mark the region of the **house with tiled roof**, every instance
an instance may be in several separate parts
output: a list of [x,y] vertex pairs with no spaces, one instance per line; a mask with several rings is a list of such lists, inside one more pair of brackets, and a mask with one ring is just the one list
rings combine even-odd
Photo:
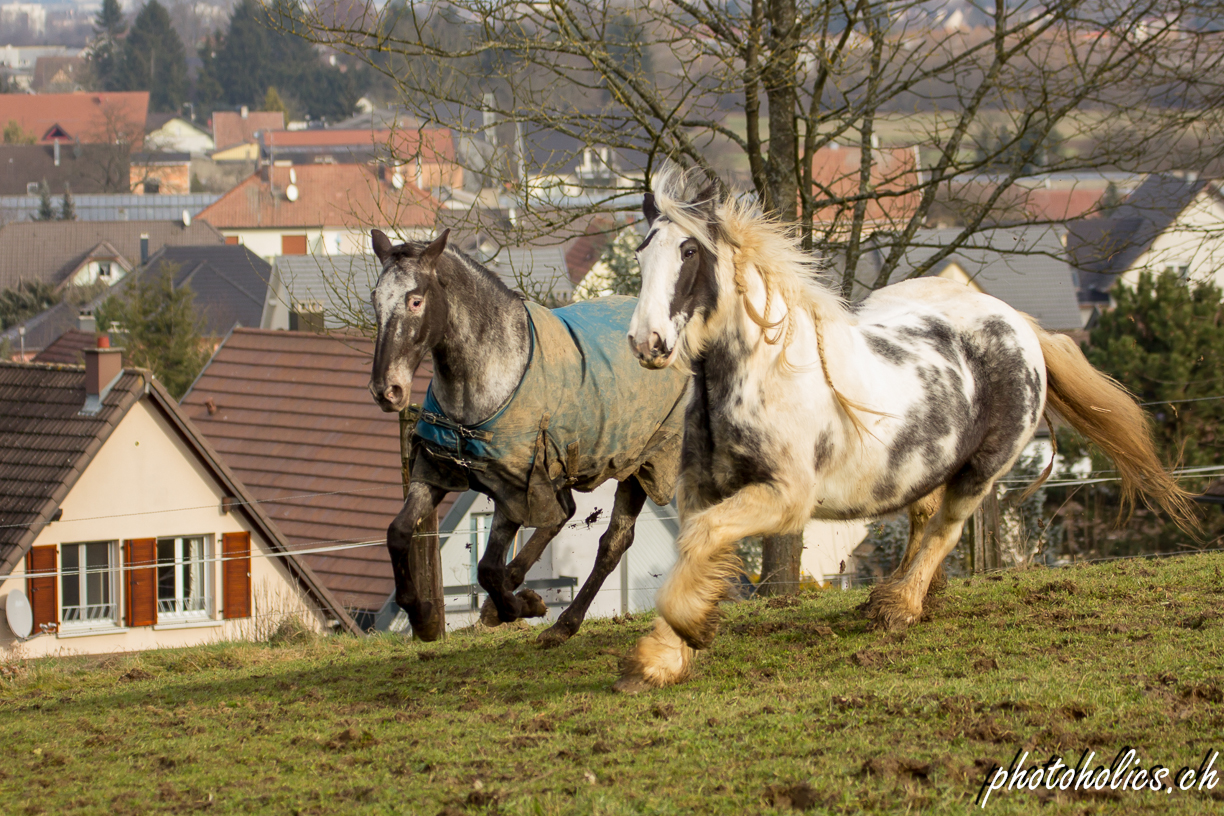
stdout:
[[341,129],[333,128],[261,132],[259,139],[261,161],[266,163],[289,162],[295,165],[382,162],[392,167],[392,173],[400,176],[399,182],[427,190],[438,187],[462,187],[463,171],[456,162],[452,132],[448,128],[431,127],[427,128],[363,129]]
[[267,262],[243,246],[213,244],[202,246],[165,246],[151,256],[139,274],[149,276],[171,273],[174,289],[189,287],[193,293],[193,308],[203,321],[203,334],[221,338],[236,326],[258,327],[266,298],[271,269]]
[[407,183],[386,165],[342,164],[311,164],[294,166],[264,166],[199,214],[199,220],[209,222],[231,243],[242,244],[269,261],[277,255],[327,255],[371,252],[369,233],[374,226],[406,240],[431,237],[440,205],[428,192]]
[[[382,608],[394,584],[384,543],[387,526],[403,505],[398,415],[381,412],[368,392],[373,343],[359,336],[237,329],[225,339],[182,401],[181,407],[247,487],[293,547],[306,550],[337,546],[338,550],[301,556],[323,583],[347,608],[361,610],[360,619],[368,622]],[[414,399],[422,400],[429,373],[421,370],[414,385]]]
[[[936,276],[954,280],[972,289],[998,298],[1014,308],[1032,316],[1048,331],[1076,331],[1083,327],[1083,318],[1078,307],[1075,290],[1076,275],[1061,241],[1061,231],[1047,225],[993,229],[980,232],[950,254],[932,263],[932,259],[963,233],[959,228],[918,230],[889,279],[895,283],[917,275]],[[863,297],[871,288],[891,247],[870,248],[860,262],[855,297]]]
[[[920,201],[918,152],[911,148],[872,149],[870,177],[871,189],[882,194],[868,201],[863,215],[866,231],[897,228],[907,223],[916,212]],[[815,221],[819,229],[833,236],[845,235],[850,227],[856,202],[851,199],[860,193],[862,153],[858,146],[834,145],[818,149],[812,157],[812,195],[816,205]]]
[[123,368],[121,349],[86,349],[84,366],[0,363],[0,599],[9,609],[28,608],[28,628],[0,623],[0,651],[30,657],[72,653],[99,654],[268,636],[285,618],[296,618],[315,631],[358,631],[352,618],[293,550],[257,502],[155,378],[147,370]]
[[181,221],[61,221],[15,222],[0,225],[0,289],[12,288],[22,281],[35,280],[61,287],[69,285],[89,285],[101,279],[114,284],[163,246],[225,244],[225,239],[214,227],[200,219],[186,224]]
[[284,113],[280,112],[254,112],[245,107],[237,111],[214,111],[211,121],[213,141],[216,151],[225,151],[243,144],[254,144],[257,140],[257,134],[263,131],[280,131],[285,129]]
[[1109,307],[1109,288],[1118,283],[1134,287],[1143,271],[1156,275],[1169,271],[1188,281],[1209,281],[1224,287],[1224,190],[1218,180],[1181,176],[1154,174],[1149,176],[1115,208],[1096,217],[1070,223],[1067,248],[1081,277],[1080,299],[1086,306]]
[[147,91],[128,92],[86,92],[43,94],[0,94],[0,123],[16,122],[21,129],[41,143],[61,142],[67,144],[110,144],[122,142],[138,150],[143,142],[150,95]]
[[85,351],[96,347],[96,332],[92,330],[86,330],[73,328],[66,331],[53,341],[34,355],[32,361],[38,363],[50,363],[68,365],[85,365]]
[[145,150],[164,151],[197,154],[211,153],[216,148],[210,131],[176,113],[150,113],[147,118],[146,125]]
[[38,203],[41,184],[45,181],[57,207],[66,188],[75,196],[82,194],[99,194],[119,191],[127,192],[130,169],[130,158],[127,151],[108,144],[74,144],[57,142],[52,144],[0,145],[0,196],[30,196]]

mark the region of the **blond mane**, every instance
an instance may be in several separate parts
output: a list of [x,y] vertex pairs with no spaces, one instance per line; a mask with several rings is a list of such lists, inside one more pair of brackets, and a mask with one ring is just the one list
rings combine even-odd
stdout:
[[[788,317],[794,311],[807,312],[813,320],[822,372],[836,399],[860,434],[865,428],[856,411],[875,412],[844,397],[833,384],[828,371],[822,328],[828,321],[844,320],[847,315],[845,300],[821,279],[825,264],[824,260],[802,249],[797,229],[763,213],[753,200],[715,194],[714,202],[701,198],[711,183],[699,170],[684,171],[671,164],[652,177],[655,203],[660,213],[690,235],[717,258],[722,258],[718,238],[731,248],[731,282],[748,317],[761,328],[766,343],[782,345],[777,364],[785,370],[793,370],[785,355],[794,334],[794,321]],[[748,298],[744,271],[751,265],[761,277],[765,290],[764,314],[760,314]],[[787,314],[774,323],[767,319],[774,296],[781,298]]]

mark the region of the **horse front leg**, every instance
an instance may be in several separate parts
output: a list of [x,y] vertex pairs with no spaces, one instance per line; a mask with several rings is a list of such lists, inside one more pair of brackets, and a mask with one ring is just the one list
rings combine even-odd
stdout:
[[[507,580],[512,589],[521,585],[529,569],[537,562],[548,545],[564,527],[564,523],[553,527],[539,528],[535,530],[522,550],[506,566]],[[526,617],[538,617],[547,613],[547,607],[535,592],[529,589],[523,589],[518,594],[519,599],[528,606]],[[502,623],[496,606],[490,595],[481,607],[481,621],[485,626],[496,627]]]
[[496,506],[485,552],[478,565],[477,575],[480,586],[485,589],[496,610],[499,621],[503,623],[513,622],[523,617],[539,617],[547,614],[547,608],[536,593],[525,590],[521,597],[516,597],[513,592],[518,583],[512,583],[506,561],[506,553],[521,525],[505,516],[500,507]]
[[727,499],[683,519],[677,543],[679,558],[657,596],[656,605],[661,617],[656,619],[653,632],[641,639],[622,665],[622,676],[613,687],[619,692],[633,693],[682,681],[690,672],[695,651],[707,647],[716,633],[719,619],[717,604],[725,597],[729,580],[742,568],[733,548],[733,543],[748,536],[801,531],[808,518],[803,503],[789,500],[778,485],[754,484],[746,487]]
[[[908,570],[921,547],[929,522],[939,510],[945,494],[945,487],[941,485],[930,493],[911,504],[908,509],[910,529],[906,548],[900,564],[891,577],[896,580]],[[938,594],[946,588],[947,581],[941,563],[931,580],[927,592],[927,597]]]
[[[441,615],[431,602],[420,597],[411,570],[413,546],[438,546],[437,538],[416,540],[415,529],[425,514],[433,512],[447,491],[419,482],[411,482],[402,508],[388,528],[387,542],[396,588],[395,600],[407,615],[415,636],[424,641],[434,641],[442,634]],[[415,576],[423,586],[429,586],[432,576]]]
[[614,508],[608,527],[601,537],[593,570],[576,597],[551,627],[540,634],[536,641],[543,647],[550,648],[560,645],[577,633],[591,604],[606,578],[616,567],[624,552],[633,544],[635,524],[647,497],[636,477],[632,476],[617,486]]

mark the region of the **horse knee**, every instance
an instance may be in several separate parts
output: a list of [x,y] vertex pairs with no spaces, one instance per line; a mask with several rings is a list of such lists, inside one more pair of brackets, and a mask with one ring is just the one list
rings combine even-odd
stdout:
[[491,595],[498,594],[502,591],[502,579],[505,574],[505,570],[482,562],[477,567],[477,583]]

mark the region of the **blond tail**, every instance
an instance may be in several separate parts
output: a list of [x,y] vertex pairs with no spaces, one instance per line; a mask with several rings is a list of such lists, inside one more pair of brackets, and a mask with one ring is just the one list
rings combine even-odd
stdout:
[[1123,516],[1128,518],[1138,496],[1150,507],[1154,504],[1164,509],[1183,530],[1192,534],[1200,528],[1192,507],[1191,494],[1180,487],[1159,460],[1145,413],[1121,384],[1092,367],[1075,342],[1066,336],[1050,334],[1030,320],[1040,341],[1047,371],[1047,405],[1060,417],[1101,448],[1113,462],[1121,475]]

